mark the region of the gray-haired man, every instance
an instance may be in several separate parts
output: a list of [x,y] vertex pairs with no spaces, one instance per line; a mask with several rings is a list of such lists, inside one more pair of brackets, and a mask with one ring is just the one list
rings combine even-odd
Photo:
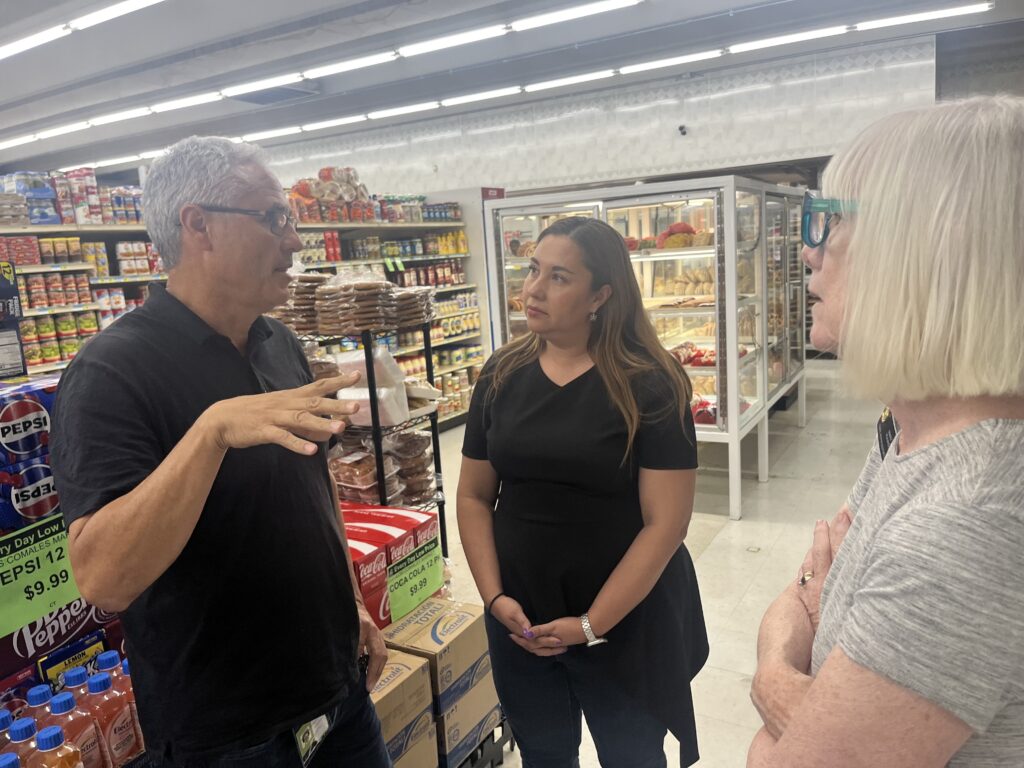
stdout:
[[[152,165],[145,189],[147,227],[170,272],[166,289],[154,286],[147,304],[115,323],[84,348],[61,380],[54,417],[53,457],[76,580],[84,597],[101,608],[122,613],[140,721],[148,749],[158,764],[193,767],[248,766],[383,768],[390,765],[367,689],[376,681],[387,655],[380,635],[364,609],[353,578],[325,455],[326,442],[343,430],[343,419],[355,407],[329,396],[354,381],[344,376],[315,383],[298,342],[283,325],[261,314],[287,300],[291,254],[301,248],[280,183],[267,168],[257,147],[195,136],[178,143]],[[360,672],[359,653],[369,655],[369,671]],[[319,737],[319,747],[310,755],[311,734]]]

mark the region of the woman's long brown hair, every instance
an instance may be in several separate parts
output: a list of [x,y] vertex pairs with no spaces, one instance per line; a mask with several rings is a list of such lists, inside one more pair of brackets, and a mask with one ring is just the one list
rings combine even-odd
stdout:
[[[683,417],[692,397],[692,385],[683,367],[662,345],[644,308],[640,291],[624,240],[614,228],[599,220],[573,216],[554,223],[542,232],[537,242],[553,236],[568,236],[581,251],[585,265],[592,275],[592,290],[596,291],[606,284],[612,288],[611,296],[599,311],[591,331],[589,350],[612,400],[627,424],[628,438],[624,461],[629,455],[642,420],[663,417],[670,410],[678,410]],[[489,397],[494,398],[513,373],[538,358],[545,342],[531,332],[498,350],[491,374]],[[641,413],[631,382],[638,375],[650,372],[662,372],[676,395],[659,413]]]

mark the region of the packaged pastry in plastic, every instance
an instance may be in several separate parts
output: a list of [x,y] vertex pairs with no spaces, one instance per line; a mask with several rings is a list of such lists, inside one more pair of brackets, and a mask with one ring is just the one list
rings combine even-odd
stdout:
[[[337,483],[355,488],[366,488],[377,485],[377,469],[375,456],[371,453],[361,452],[356,452],[331,457],[328,462],[329,468]],[[385,455],[384,460],[385,479],[394,477],[400,468],[393,458]]]
[[389,450],[392,455],[402,461],[420,458],[429,450],[432,458],[432,438],[429,432],[421,431],[405,431],[393,436],[393,443]]

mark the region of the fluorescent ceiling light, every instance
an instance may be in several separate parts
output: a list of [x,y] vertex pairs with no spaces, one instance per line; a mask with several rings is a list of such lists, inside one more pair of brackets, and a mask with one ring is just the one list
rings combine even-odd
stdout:
[[603,0],[562,10],[530,17],[515,21],[510,25],[513,30],[519,32],[597,14],[638,5],[643,0]]
[[721,49],[717,49],[698,53],[690,54],[676,57],[652,61],[640,64],[626,66],[619,69],[620,73],[626,75],[648,71],[656,69],[676,66],[710,59],[720,57],[723,53]]
[[34,134],[30,134],[3,141],[0,141],[0,150],[18,146],[37,140],[38,137]]
[[381,119],[419,112],[432,110],[440,107],[440,103],[434,101],[401,107],[370,112],[367,116],[371,119]]
[[246,142],[253,142],[268,139],[300,133],[302,129],[298,126],[291,126],[284,128],[269,130],[247,134],[242,137],[242,140]]
[[535,92],[565,86],[597,80],[611,77],[615,74],[614,70],[603,70],[605,71],[596,72],[526,85],[524,89],[527,92]]
[[459,46],[502,36],[508,33],[509,29],[506,25],[496,25],[438,38],[418,43],[400,47],[397,52],[405,58]]
[[274,77],[243,84],[222,89],[221,92],[225,97],[231,97],[257,91],[296,83],[301,81],[304,77],[299,73],[291,73],[291,74]]
[[126,14],[131,13],[156,4],[164,0],[126,0],[106,7],[97,11],[72,20],[68,24],[72,29],[82,30],[113,19]]
[[153,105],[151,109],[154,113],[159,113],[219,101],[225,97],[220,93],[215,91],[197,95],[168,101]]
[[993,8],[994,4],[990,2],[955,7],[947,9],[887,18],[855,24],[856,31],[871,30],[893,26],[934,20],[989,11]]
[[243,143],[244,141],[243,137],[233,137],[229,139],[232,143]]
[[98,161],[93,164],[96,168],[125,164],[139,161],[142,158],[138,155],[131,155],[122,157]]
[[414,144],[438,141],[451,138],[460,138],[463,132],[456,130],[445,132],[416,137],[410,140],[410,144]]
[[844,25],[825,28],[775,37],[738,44],[728,46],[728,51],[735,54],[772,47],[779,46],[843,34],[848,31],[848,27]]
[[516,86],[467,95],[463,96],[448,98],[441,101],[442,106],[448,107],[471,103],[514,95],[522,93],[522,87]]
[[82,121],[43,131],[41,131],[36,134],[39,139],[46,139],[86,129],[90,127],[90,123],[86,121]]
[[92,168],[96,167],[96,162],[88,162],[86,163],[81,163],[74,165],[58,169],[58,172],[62,173],[66,173],[81,168]]
[[91,119],[87,122],[94,126],[98,126],[149,115],[153,113],[148,106],[140,108],[110,114]]
[[162,156],[167,153],[167,149],[160,149],[151,151],[141,152],[139,156],[144,159],[154,159]]
[[398,58],[398,54],[393,51],[339,62],[315,68],[301,73],[305,79],[315,79],[390,62]]
[[333,158],[352,154],[352,150],[336,150],[328,153],[314,154],[310,155],[308,159],[312,160]]
[[59,25],[0,46],[0,60],[53,41],[70,34],[72,30],[65,25]]
[[329,128],[362,122],[368,119],[366,115],[353,115],[351,116],[338,118],[330,120],[307,124],[301,126],[302,131],[310,132]]

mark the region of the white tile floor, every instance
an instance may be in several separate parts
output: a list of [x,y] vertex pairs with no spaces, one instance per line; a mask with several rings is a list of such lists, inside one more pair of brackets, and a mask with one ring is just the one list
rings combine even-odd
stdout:
[[[833,517],[853,485],[874,438],[879,406],[850,400],[839,392],[836,362],[811,361],[808,365],[808,424],[798,429],[795,410],[777,413],[770,419],[770,482],[761,485],[756,479],[756,437],[753,433],[744,443],[744,465],[750,471],[743,483],[743,521],[729,522],[725,446],[702,445],[695,512],[687,542],[696,562],[711,647],[709,662],[693,683],[702,768],[736,768],[745,765],[746,750],[761,721],[749,701],[749,688],[755,665],[755,636],[764,611],[796,572],[809,545],[815,519]],[[454,597],[479,602],[459,541],[453,504],[448,511]],[[458,478],[462,429],[444,433],[442,444],[446,486],[454,493]],[[592,741],[586,735],[581,750],[581,768],[599,767]],[[678,750],[671,736],[665,741],[669,766],[678,766]],[[504,764],[510,768],[521,768],[519,753],[510,754]]]

